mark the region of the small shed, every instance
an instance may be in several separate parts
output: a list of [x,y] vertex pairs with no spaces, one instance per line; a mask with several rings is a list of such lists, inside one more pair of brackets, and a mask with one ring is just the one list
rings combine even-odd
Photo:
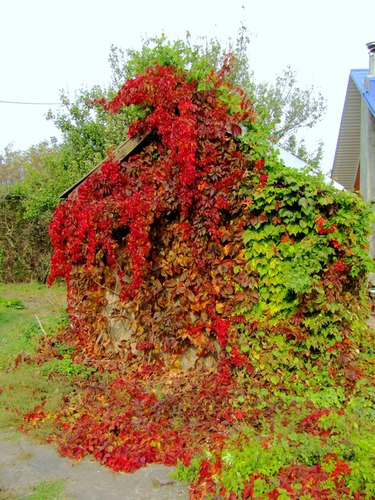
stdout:
[[[78,265],[68,287],[68,307],[75,313],[71,315],[73,334],[84,354],[89,343],[106,352],[105,359],[112,359],[114,363],[130,363],[142,360],[147,363],[161,361],[183,369],[198,367],[205,369],[215,369],[220,358],[220,351],[225,348],[224,339],[220,345],[220,335],[224,338],[232,320],[235,304],[245,304],[256,300],[256,290],[248,294],[242,292],[255,286],[256,278],[240,270],[234,270],[236,265],[241,268],[244,263],[242,233],[249,216],[242,208],[242,202],[231,191],[232,184],[242,177],[249,166],[249,159],[240,151],[238,140],[231,133],[212,139],[212,144],[218,143],[228,159],[228,166],[224,168],[211,157],[214,182],[227,194],[229,203],[218,197],[221,207],[207,205],[207,218],[215,220],[221,240],[212,241],[204,237],[204,247],[190,246],[190,231],[205,232],[203,219],[194,221],[183,219],[178,211],[168,211],[151,228],[153,249],[148,257],[149,265],[140,293],[142,298],[135,300],[131,297],[122,297],[123,284],[131,287],[132,274],[128,258],[124,256],[128,233],[117,230],[113,232],[120,272],[112,273],[105,263],[96,266],[97,276]],[[63,193],[60,197],[67,203],[95,204],[104,201],[86,198],[87,185],[99,178],[109,162],[118,162],[120,172],[127,172],[139,158],[143,158],[160,148],[160,137],[153,131],[131,137],[125,141],[105,159]],[[215,189],[203,180],[201,190],[207,191]],[[171,152],[163,150],[161,154],[168,156]],[[233,176],[232,162],[236,170]],[[83,286],[75,286],[80,281]]]
[[[343,246],[355,239],[365,245],[368,211],[356,196],[338,197],[318,179],[309,181],[304,173],[294,175],[272,151],[254,115],[252,106],[240,90],[235,96],[229,85],[229,105],[220,98],[224,83],[220,75],[212,75],[213,83],[202,89],[173,68],[156,66],[123,86],[107,108],[112,112],[141,101],[147,111],[146,116],[130,124],[128,140],[62,195],[65,201],[57,207],[50,228],[53,251],[49,283],[61,276],[67,281],[70,330],[63,337],[74,345],[80,362],[107,363],[119,370],[153,366],[198,367],[212,370],[237,366],[252,374],[255,369],[247,354],[251,340],[258,330],[281,333],[293,342],[309,334],[315,320],[303,327],[303,316],[308,303],[319,316],[327,300],[343,302],[343,309],[357,311],[353,294],[342,293],[341,281],[356,291],[359,281],[357,268],[355,278],[348,276],[348,263],[342,259]],[[339,206],[352,207],[350,220],[334,220]],[[322,247],[311,266],[305,266],[318,242]],[[325,298],[311,293],[311,285],[319,284]],[[355,225],[357,215],[364,220],[364,225]],[[369,259],[364,251],[359,261]],[[335,286],[326,287],[334,277]]]

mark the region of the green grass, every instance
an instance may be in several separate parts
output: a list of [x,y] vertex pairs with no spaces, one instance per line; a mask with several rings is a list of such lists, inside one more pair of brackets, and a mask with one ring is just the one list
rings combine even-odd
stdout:
[[[36,352],[36,348],[57,330],[66,319],[66,291],[64,286],[58,285],[49,288],[36,282],[27,284],[0,284],[0,430],[9,432],[11,438],[17,438],[17,429],[24,423],[23,416],[38,405],[44,404],[47,411],[52,411],[59,405],[62,397],[72,391],[72,383],[67,377],[51,380],[43,374],[40,366],[27,362],[28,357]],[[15,493],[0,487],[0,500],[55,500],[63,499],[66,481],[61,479],[44,481],[21,493]],[[43,426],[33,428],[30,436],[42,442],[52,432],[52,425],[47,420]]]
[[[35,353],[38,343],[43,343],[45,336],[53,335],[66,317],[65,310],[65,287],[61,286],[48,287],[35,283],[29,284],[0,284],[0,318],[0,430],[15,431],[23,422],[23,415],[38,405],[46,403],[46,410],[52,410],[57,407],[63,395],[69,393],[72,389],[71,382],[66,378],[50,380],[41,372],[41,366],[25,362],[26,357]],[[50,429],[47,422],[42,429],[38,429],[35,437],[42,439],[47,436]],[[16,306],[20,302],[24,305],[23,309]]]
[[[72,389],[72,383],[68,380],[50,380],[42,376],[39,368],[34,365],[22,364],[17,369],[1,374],[0,415],[0,430],[4,430],[15,431],[23,422],[23,416],[37,406],[45,403],[45,410],[53,411],[58,405],[63,395],[68,394]],[[49,435],[51,428],[48,424],[48,422],[44,422],[44,426],[36,427],[34,431],[35,437],[42,440]]]
[[54,480],[48,481],[43,481],[26,491],[20,494],[13,493],[8,490],[4,489],[0,489],[0,500],[62,500],[65,498],[64,494],[66,486],[67,481],[62,479],[58,479]]
[[[57,328],[65,314],[65,287],[61,286],[48,287],[37,283],[29,284],[0,284],[0,297],[5,300],[0,302],[0,370],[6,370],[10,368],[16,356],[20,353],[30,354],[34,352],[37,338],[31,339],[30,331],[35,333],[34,338],[43,334],[40,324],[46,333],[50,333]],[[25,309],[7,306],[5,301],[21,301]]]
[[40,483],[32,489],[32,491],[21,497],[22,499],[35,500],[59,500],[64,498],[64,493],[66,485],[66,481],[61,479],[46,481]]

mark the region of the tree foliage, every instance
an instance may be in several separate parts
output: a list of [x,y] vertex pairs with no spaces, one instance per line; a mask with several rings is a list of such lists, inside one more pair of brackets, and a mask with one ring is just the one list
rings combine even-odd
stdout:
[[10,144],[4,149],[4,153],[0,157],[0,183],[1,195],[2,197],[8,193],[11,186],[22,180],[24,175],[24,165],[23,160],[20,153],[14,152]]
[[289,65],[281,75],[277,76],[275,84],[263,83],[253,86],[253,99],[256,104],[257,110],[265,121],[271,125],[272,135],[277,141],[284,140],[292,134],[305,127],[311,128],[320,120],[326,108],[325,101],[320,93],[316,93],[313,86],[302,90],[298,85],[295,70],[294,72]]
[[32,280],[45,281],[48,273],[51,250],[48,232],[48,223],[59,199],[62,187],[69,177],[71,181],[75,177],[60,171],[60,165],[58,157],[59,149],[57,145],[44,142],[23,151],[15,151],[10,147],[6,148],[2,161],[0,189],[0,280],[5,281],[28,281]]
[[[135,104],[121,109],[117,114],[109,113],[107,109],[95,106],[94,102],[103,98],[109,100],[115,96],[122,82],[143,73],[147,67],[156,63],[162,66],[173,66],[187,72],[187,78],[202,85],[213,70],[221,68],[228,52],[233,53],[232,70],[227,78],[232,85],[241,87],[254,104],[265,136],[273,136],[282,142],[285,147],[315,165],[321,160],[321,149],[312,154],[308,153],[303,142],[298,143],[294,134],[301,127],[314,125],[319,119],[324,109],[324,100],[320,94],[315,94],[312,88],[303,90],[298,88],[295,75],[289,68],[274,84],[255,84],[248,57],[249,40],[246,27],[242,26],[235,41],[230,40],[225,48],[218,40],[199,39],[199,43],[193,44],[188,33],[185,39],[170,41],[164,35],[158,38],[146,38],[140,50],[123,50],[112,46],[109,57],[112,75],[111,81],[108,87],[95,86],[90,89],[81,89],[72,100],[65,91],[61,91],[61,107],[57,112],[48,112],[48,119],[53,121],[62,134],[62,142],[48,144],[44,142],[25,151],[14,151],[9,146],[3,154],[0,176],[0,196],[5,197],[11,192],[17,199],[18,214],[14,213],[14,218],[30,228],[25,232],[16,230],[12,237],[14,242],[23,234],[30,234],[31,224],[43,224],[48,221],[59,200],[59,195],[106,157],[107,152],[121,143],[130,124],[138,118],[144,117],[147,110]],[[13,253],[2,239],[2,251],[9,256]],[[12,275],[9,265],[1,275],[10,279]],[[44,235],[41,239],[41,248],[45,249],[49,246]],[[37,276],[45,276],[45,264],[36,272]],[[29,279],[31,275],[25,273],[22,279]],[[22,251],[16,250],[14,254],[23,255]],[[28,247],[27,241],[23,241],[22,246]],[[4,214],[11,208],[7,204]],[[35,240],[35,253],[39,251]]]
[[19,282],[35,280],[41,282],[45,282],[48,274],[50,265],[51,249],[47,222],[44,218],[31,220],[24,218],[24,213],[22,205],[22,200],[16,196],[7,196],[1,201],[0,208],[0,280],[4,282]]
[[[268,134],[294,154],[299,149],[288,140],[291,135],[295,143],[299,131],[305,127],[311,128],[320,120],[326,109],[326,103],[320,92],[316,92],[315,87],[301,88],[298,84],[296,74],[289,66],[273,83],[256,83],[248,55],[250,42],[245,25],[241,26],[237,38],[224,46],[216,39],[201,38],[199,43],[193,44],[189,32],[184,40],[169,41],[166,36],[144,39],[141,50],[129,49],[125,51],[112,45],[109,57],[112,75],[110,84],[108,88],[95,87],[90,90],[81,90],[72,103],[63,91],[60,97],[65,109],[54,114],[50,112],[49,117],[63,134],[65,145],[71,144],[73,156],[72,161],[77,161],[81,168],[87,170],[86,163],[93,165],[104,156],[107,149],[120,143],[128,126],[138,115],[139,110],[136,106],[124,109],[117,115],[111,115],[94,107],[93,102],[99,98],[111,99],[119,89],[123,82],[144,72],[147,67],[157,64],[164,66],[174,66],[188,71],[188,78],[203,82],[210,72],[221,68],[228,53],[232,54],[234,59],[229,79],[232,84],[241,88],[253,104],[263,125],[268,127]],[[321,159],[322,144],[315,152],[306,152],[306,147],[302,142],[299,152],[305,160],[313,157],[315,166]]]

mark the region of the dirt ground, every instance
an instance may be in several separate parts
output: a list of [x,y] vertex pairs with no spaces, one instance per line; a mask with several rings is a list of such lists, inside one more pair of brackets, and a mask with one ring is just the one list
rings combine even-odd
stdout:
[[26,435],[0,432],[0,498],[24,498],[31,488],[42,482],[65,478],[67,482],[63,499],[70,500],[101,500],[105,499],[142,500],[184,500],[189,498],[187,488],[184,484],[170,478],[170,474],[173,469],[162,465],[153,464],[138,470],[134,474],[114,473],[108,468],[86,458],[76,464],[71,460],[60,457],[53,446],[34,443]]

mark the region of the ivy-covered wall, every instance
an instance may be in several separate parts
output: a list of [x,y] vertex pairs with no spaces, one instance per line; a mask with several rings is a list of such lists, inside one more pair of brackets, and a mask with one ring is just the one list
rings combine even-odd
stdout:
[[182,70],[157,65],[125,83],[113,101],[99,103],[115,113],[125,106],[139,106],[144,116],[130,126],[129,137],[153,131],[155,135],[145,148],[122,164],[111,158],[79,187],[76,196],[61,204],[56,211],[50,230],[54,250],[50,281],[60,276],[67,281],[71,327],[66,334],[77,344],[79,355],[125,369],[161,361],[179,367],[188,353],[194,363],[218,367],[235,367],[255,376],[276,377],[285,384],[291,383],[295,369],[304,358],[306,370],[325,370],[327,377],[352,376],[361,368],[356,364],[356,353],[360,348],[368,306],[366,294],[366,274],[373,267],[367,251],[367,237],[370,229],[371,209],[355,195],[339,191],[325,184],[321,177],[289,169],[279,160],[244,94],[228,82],[229,66],[198,83]]

